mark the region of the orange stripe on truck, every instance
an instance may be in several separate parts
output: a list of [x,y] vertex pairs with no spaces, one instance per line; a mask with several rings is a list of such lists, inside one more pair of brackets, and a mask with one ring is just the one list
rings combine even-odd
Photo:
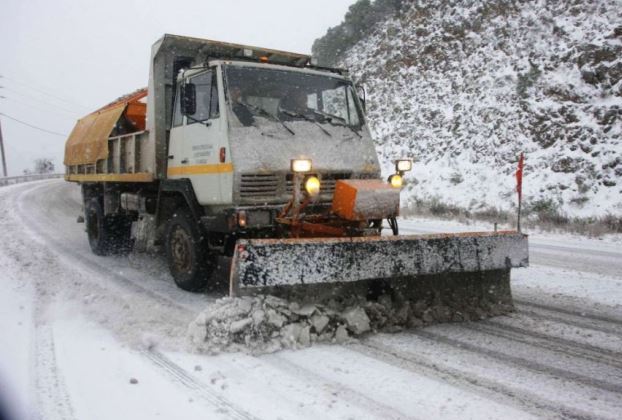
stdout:
[[228,173],[233,172],[233,167],[232,163],[220,163],[216,164],[211,164],[195,165],[185,166],[169,167],[167,171],[168,176],[190,175],[211,174],[224,173]]
[[109,174],[65,174],[65,181],[76,182],[152,182],[154,179],[153,174],[144,172],[139,173],[131,173],[117,174],[113,173]]

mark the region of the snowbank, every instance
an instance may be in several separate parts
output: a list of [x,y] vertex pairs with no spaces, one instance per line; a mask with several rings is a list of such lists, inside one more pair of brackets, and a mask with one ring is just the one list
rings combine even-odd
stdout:
[[344,343],[368,333],[380,331],[391,332],[442,322],[482,319],[492,315],[499,315],[513,310],[510,306],[488,301],[478,301],[471,307],[465,308],[464,303],[454,304],[423,299],[415,302],[383,295],[376,300],[350,296],[341,302],[331,300],[324,304],[300,303],[269,295],[235,298],[223,298],[212,304],[189,325],[190,340],[198,351],[213,354],[225,351],[237,351],[256,354],[269,353],[288,348],[292,349],[308,347],[315,343]]

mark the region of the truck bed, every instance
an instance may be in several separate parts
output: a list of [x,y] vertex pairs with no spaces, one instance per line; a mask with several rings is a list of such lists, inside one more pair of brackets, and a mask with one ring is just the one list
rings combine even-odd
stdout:
[[101,159],[93,164],[85,164],[67,165],[65,177],[66,181],[83,182],[150,182],[155,179],[153,168],[154,163],[152,146],[150,143],[148,130],[129,134],[108,138],[108,159]]

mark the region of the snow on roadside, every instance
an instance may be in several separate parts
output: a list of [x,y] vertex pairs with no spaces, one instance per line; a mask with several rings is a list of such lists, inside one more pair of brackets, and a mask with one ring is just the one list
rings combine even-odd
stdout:
[[53,324],[57,363],[73,407],[76,419],[118,419],[123,418],[134,419],[173,418],[196,419],[208,418],[213,419],[224,419],[231,417],[225,413],[219,412],[217,407],[205,402],[154,367],[151,362],[140,353],[114,338],[109,331],[76,313],[69,318],[62,315],[66,308],[60,307],[58,317]]
[[[622,234],[607,234],[597,238],[591,238],[583,235],[565,232],[554,232],[546,231],[536,228],[527,228],[522,231],[529,235],[531,243],[540,243],[555,244],[599,250],[604,250],[622,252]],[[494,228],[494,223],[481,221],[464,221],[423,217],[404,217],[399,220],[401,234],[444,232],[492,231]],[[498,229],[514,229],[517,227],[513,224],[499,224]]]
[[548,302],[555,301],[573,303],[577,306],[586,307],[586,302],[590,302],[594,305],[607,305],[622,310],[622,278],[611,277],[598,274],[580,272],[552,267],[534,265],[525,270],[517,270],[513,271],[512,285],[515,295],[528,297],[530,301],[542,300],[542,296],[546,294]]
[[[28,370],[34,356],[30,352],[34,304],[49,304],[41,325],[54,343],[53,352],[48,346],[46,356],[53,359],[76,418],[230,418],[234,412],[224,412],[209,402],[224,398],[241,405],[258,417],[319,418],[407,417],[398,414],[418,412],[422,406],[438,417],[464,418],[466,413],[474,413],[471,417],[528,416],[519,411],[508,412],[515,404],[505,405],[494,397],[489,399],[449,381],[440,374],[431,378],[417,371],[389,366],[386,361],[363,357],[349,346],[314,346],[303,351],[286,351],[260,357],[243,354],[224,354],[213,357],[179,351],[184,342],[185,327],[195,312],[208,305],[215,310],[227,302],[214,302],[213,295],[196,306],[174,288],[157,288],[161,283],[113,258],[90,257],[88,249],[83,251],[84,235],[73,221],[72,208],[59,207],[54,193],[35,194],[41,201],[29,201],[27,187],[21,186],[26,194],[0,194],[0,279],[4,282],[0,296],[0,366],[9,366],[10,375],[22,382],[11,384],[17,390],[26,390],[25,403],[38,394],[26,384],[33,382],[37,372]],[[551,270],[533,271],[533,267],[516,272],[537,274],[532,278],[519,279],[515,283],[522,294],[531,281],[537,286],[546,285],[546,276],[557,275],[560,293],[580,295],[608,282],[611,278]],[[183,367],[162,368],[144,356],[160,351]],[[546,397],[560,391],[532,379],[528,385]],[[474,362],[457,356],[449,352],[434,351],[433,355],[441,365],[448,360]],[[151,352],[138,342],[145,331],[154,335],[147,347],[157,341],[157,350]],[[398,336],[407,338],[406,345],[418,350],[419,343],[410,332]],[[502,367],[499,382],[512,383],[515,378]],[[294,307],[288,302],[282,309],[302,311],[297,323],[310,308]],[[62,235],[66,248],[59,248],[50,240]],[[609,413],[616,413],[605,402],[591,401]],[[348,327],[340,308],[334,321]],[[57,213],[67,213],[71,223],[65,223]],[[601,297],[614,298],[610,291],[600,290]],[[180,308],[169,302],[188,302]],[[22,320],[29,325],[24,329],[17,328]],[[38,295],[36,300],[30,286],[36,286]],[[370,328],[374,329],[374,318],[369,314]],[[590,301],[583,300],[581,305],[589,309]],[[377,392],[378,384],[384,384],[381,394]],[[429,393],[437,397],[432,403],[428,397]],[[56,418],[46,411],[44,418]],[[274,395],[282,395],[281,399],[269,399]],[[55,217],[44,218],[43,212]]]
[[33,336],[33,298],[34,294],[30,282],[15,277],[10,264],[2,253],[0,253],[0,280],[2,284],[2,290],[0,294],[0,342],[0,418],[3,413],[1,409],[9,409],[12,418],[30,418],[29,408],[32,404],[32,394],[30,390],[31,364],[30,359]]

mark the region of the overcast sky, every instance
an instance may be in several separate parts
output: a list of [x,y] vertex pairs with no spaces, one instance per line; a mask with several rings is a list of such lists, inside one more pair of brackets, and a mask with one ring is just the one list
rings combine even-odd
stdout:
[[[100,0],[96,1],[62,0],[0,0],[0,76],[0,97],[0,112],[22,121],[57,133],[68,134],[77,119],[122,95],[147,85],[150,46],[166,32],[304,53],[309,53],[314,40],[324,34],[329,27],[339,24],[348,8],[356,0],[259,0],[195,0],[158,1],[138,0]],[[52,158],[59,172],[64,169],[62,165],[65,137],[38,131],[0,115],[10,177],[21,174],[23,170],[32,168],[34,159],[45,157]]]

